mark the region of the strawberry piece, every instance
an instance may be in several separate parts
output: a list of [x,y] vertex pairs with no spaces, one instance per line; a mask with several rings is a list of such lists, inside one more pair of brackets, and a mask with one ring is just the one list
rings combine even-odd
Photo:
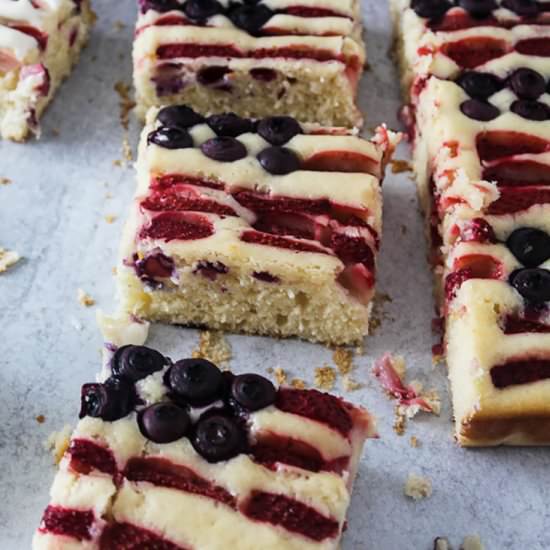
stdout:
[[503,273],[503,268],[502,263],[490,256],[482,254],[472,254],[468,255],[462,256],[454,260],[453,267],[454,271],[467,271],[469,274],[469,278],[488,279],[498,279],[502,277]]
[[193,272],[194,274],[199,273],[203,276],[211,281],[215,281],[219,275],[227,274],[229,272],[229,268],[223,263],[218,261],[212,262],[202,260],[198,262]]
[[243,206],[257,213],[268,212],[305,212],[311,214],[325,214],[330,212],[330,202],[326,199],[304,199],[285,196],[274,196],[246,191],[233,192],[233,198]]
[[517,52],[526,55],[546,57],[550,57],[550,38],[532,38],[530,39],[522,40],[516,44],[515,48]]
[[260,491],[253,491],[241,510],[244,514],[254,520],[269,523],[280,526],[289,531],[298,533],[311,540],[320,541],[338,536],[339,526],[338,522],[321,514],[309,506],[289,497]]
[[355,264],[345,268],[337,277],[337,282],[349,291],[353,297],[366,305],[370,302],[373,294],[373,289],[375,282],[375,274],[362,264]]
[[350,237],[341,233],[332,233],[330,241],[330,245],[333,249],[335,253],[342,262],[347,265],[360,263],[366,266],[370,271],[374,271],[374,255],[371,249],[365,240],[361,237]]
[[130,481],[137,482],[146,482],[158,486],[175,489],[189,493],[203,496],[217,501],[235,509],[237,500],[224,488],[213,484],[185,466],[172,463],[167,459],[155,457],[134,457],[129,460],[124,471],[124,477]]
[[106,527],[101,536],[99,543],[99,550],[186,550],[186,548],[168,541],[157,535],[143,528],[135,526],[129,523],[114,523]]
[[306,252],[324,254],[329,254],[326,250],[311,244],[298,241],[280,236],[276,236],[268,233],[264,233],[257,231],[250,230],[242,232],[241,239],[244,242],[293,250],[299,252]]
[[487,221],[482,218],[475,218],[464,224],[464,225],[460,233],[460,237],[463,242],[494,243],[498,242],[492,227]]
[[188,58],[211,57],[234,58],[239,58],[244,57],[244,54],[234,46],[230,44],[226,45],[185,44],[167,44],[159,47],[156,52],[159,59]]
[[499,215],[512,214],[529,209],[535,205],[550,204],[550,189],[537,187],[505,187],[501,189],[501,196],[486,209],[486,213],[490,215]]
[[156,211],[189,211],[213,213],[222,216],[237,216],[236,212],[230,207],[219,203],[209,198],[202,197],[197,193],[191,193],[186,189],[183,194],[180,190],[173,190],[161,193],[153,193],[141,202],[141,207],[147,210]]
[[529,160],[523,161],[505,161],[484,169],[483,174],[483,178],[490,181],[495,181],[502,186],[523,186],[535,184],[545,185],[550,183],[550,166],[548,165]]
[[276,284],[280,282],[280,278],[266,271],[254,271],[252,274],[253,277],[258,280],[263,282]]
[[70,537],[79,541],[88,540],[92,538],[91,532],[95,518],[92,511],[76,510],[51,505],[46,508],[38,531],[44,533],[51,533],[62,536]]
[[182,16],[173,14],[167,14],[169,15],[164,15],[158,18],[154,23],[155,26],[168,26],[183,25],[187,25],[191,24],[189,20]]
[[208,219],[203,216],[196,214],[184,212],[163,212],[152,219],[149,224],[142,228],[139,235],[141,238],[162,239],[168,241],[177,239],[182,240],[192,240],[206,238],[210,236],[214,233],[214,228]]
[[161,176],[156,176],[152,181],[150,186],[153,191],[162,191],[171,187],[180,185],[204,187],[220,190],[225,190],[225,184],[215,181],[202,179],[189,176],[174,174],[169,174]]
[[504,320],[502,328],[504,333],[508,335],[528,333],[550,333],[550,325],[544,324],[537,321],[518,317],[513,315],[508,315]]
[[448,274],[445,280],[445,293],[446,297],[449,302],[455,298],[458,291],[463,283],[468,280],[474,277],[470,270],[466,269],[462,269]]
[[43,51],[46,49],[48,40],[48,34],[44,33],[38,29],[29,25],[10,25],[10,27],[23,33],[35,39],[39,45],[39,49]]
[[478,134],[476,139],[477,151],[481,161],[492,161],[500,158],[525,154],[536,154],[543,153],[550,150],[550,141],[534,136],[520,132],[504,131],[489,131]]
[[352,151],[340,151],[335,150],[331,151],[325,151],[319,152],[304,160],[302,164],[302,170],[330,172],[361,173],[367,173],[378,177],[380,174],[379,163],[371,157]]
[[442,53],[453,60],[460,68],[472,69],[489,61],[500,57],[507,53],[509,49],[505,41],[498,39],[486,37],[468,37],[470,38],[444,44],[441,48]]
[[323,228],[320,224],[316,223],[315,218],[311,216],[297,213],[266,213],[260,215],[252,227],[258,231],[277,235],[288,236],[292,236],[299,239],[317,240],[321,240]]
[[348,16],[338,13],[333,10],[325,8],[320,8],[305,6],[298,5],[287,8],[284,12],[285,14],[301,17],[311,18],[322,17],[348,17]]
[[326,393],[322,393],[316,390],[302,390],[286,388],[280,388],[277,394],[276,407],[283,411],[305,417],[324,424],[339,432],[344,436],[347,437],[353,426],[352,419],[348,411],[348,405],[341,399]]
[[500,22],[493,17],[489,17],[481,19],[472,17],[468,12],[462,11],[463,12],[447,13],[443,19],[435,19],[429,22],[428,25],[430,29],[436,32],[440,31],[445,32],[449,32],[468,29],[483,26],[498,27],[502,27],[506,28],[512,25],[513,23]]
[[115,475],[117,471],[116,461],[111,450],[89,440],[81,439],[76,439],[71,442],[68,452],[70,456],[70,468],[76,472],[87,475],[93,470],[97,470],[106,474]]
[[516,359],[493,367],[490,372],[492,381],[494,386],[499,389],[508,387],[514,385],[519,385],[532,383],[550,378],[550,360],[533,357],[535,358]]

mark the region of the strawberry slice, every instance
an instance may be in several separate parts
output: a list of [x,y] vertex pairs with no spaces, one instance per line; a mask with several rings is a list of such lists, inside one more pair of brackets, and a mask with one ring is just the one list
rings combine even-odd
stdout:
[[347,16],[330,9],[297,5],[288,8],[283,11],[289,15],[308,18],[325,17],[343,17],[350,18]]
[[185,43],[183,44],[167,44],[158,47],[156,54],[159,59],[188,58],[211,57],[234,58],[239,58],[244,57],[244,54],[234,46],[230,44],[224,45],[213,45]]
[[330,254],[324,249],[311,244],[280,236],[273,235],[268,233],[264,233],[257,231],[249,230],[241,233],[241,240],[248,243],[287,249],[296,251],[297,252],[306,252],[324,254]]
[[526,55],[546,57],[550,57],[550,38],[532,38],[530,39],[522,40],[516,44],[515,48],[517,52]]
[[492,381],[495,387],[500,389],[515,385],[522,385],[537,382],[543,380],[550,379],[550,360],[538,357],[531,358],[519,358],[493,367],[490,372]]
[[541,323],[537,321],[522,318],[512,315],[508,315],[504,320],[502,328],[504,333],[508,335],[528,333],[550,333],[550,325]]
[[79,510],[66,508],[59,506],[50,505],[45,509],[39,529],[43,533],[51,533],[62,536],[70,537],[79,541],[92,540],[92,528],[95,520],[94,513],[88,510]]
[[99,542],[99,550],[179,550],[189,550],[179,545],[177,545],[146,529],[127,523],[113,523],[104,529]]
[[500,57],[509,52],[509,48],[506,42],[502,40],[488,37],[470,37],[465,39],[444,44],[441,48],[442,53],[453,60],[459,67],[463,68],[472,69],[489,61]]
[[460,232],[460,237],[463,242],[494,243],[498,242],[492,227],[487,221],[482,218],[475,218],[464,224]]
[[534,136],[520,132],[504,131],[488,131],[479,134],[476,139],[477,151],[481,161],[492,161],[500,158],[526,154],[538,154],[550,151],[550,141]]
[[456,271],[467,271],[469,274],[469,278],[488,279],[498,279],[502,277],[503,273],[503,264],[489,255],[479,254],[470,254],[455,259],[453,263],[453,269]]
[[268,212],[305,212],[311,214],[325,214],[330,212],[330,202],[326,199],[304,199],[285,196],[274,196],[246,191],[233,192],[233,197],[243,206],[257,213]]
[[236,212],[230,207],[219,203],[209,198],[204,198],[197,192],[189,188],[183,189],[179,188],[163,192],[155,193],[149,196],[141,202],[141,207],[147,210],[154,211],[189,211],[213,213],[222,216],[237,216]]
[[161,176],[155,176],[152,180],[150,186],[152,190],[158,191],[162,191],[170,187],[181,185],[192,186],[205,187],[218,190],[225,190],[225,184],[217,181],[209,180],[178,174],[166,174]]
[[455,298],[458,291],[463,283],[469,279],[473,278],[473,274],[470,270],[466,269],[462,269],[448,274],[445,280],[445,294],[448,302]]
[[503,187],[501,190],[501,196],[486,209],[486,213],[490,215],[497,215],[514,214],[528,209],[535,205],[550,204],[550,188],[530,187]]
[[546,185],[550,183],[550,167],[549,165],[530,160],[525,160],[517,161],[512,160],[499,163],[484,169],[483,178],[490,181],[495,181],[502,186],[526,186],[534,184]]
[[40,50],[44,51],[46,48],[48,40],[48,34],[44,33],[38,29],[29,25],[10,25],[10,27],[23,33],[34,38],[37,42],[39,46]]
[[370,157],[353,151],[341,151],[334,150],[319,152],[304,160],[302,164],[302,169],[312,171],[335,172],[358,173],[367,173],[378,177],[380,176],[379,163]]
[[449,32],[479,27],[502,27],[507,28],[513,25],[514,23],[500,22],[492,16],[482,19],[472,17],[467,11],[459,11],[455,12],[448,12],[443,19],[436,19],[428,23],[429,28],[436,32],[440,31],[445,32]]
[[71,442],[68,452],[70,456],[70,468],[75,471],[82,474],[88,474],[95,469],[106,474],[115,475],[117,471],[116,461],[113,454],[109,449],[89,440],[81,439],[76,439]]
[[197,214],[185,212],[163,212],[152,219],[149,224],[142,228],[139,235],[142,238],[160,239],[168,241],[177,239],[182,240],[192,240],[205,238],[211,236],[214,232],[214,228],[210,221],[205,217]]

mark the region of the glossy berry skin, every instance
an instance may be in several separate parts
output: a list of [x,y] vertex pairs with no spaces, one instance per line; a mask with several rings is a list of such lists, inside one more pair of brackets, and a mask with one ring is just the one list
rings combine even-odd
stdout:
[[536,100],[545,92],[546,84],[544,77],[538,72],[528,68],[519,68],[509,78],[509,83],[510,87],[518,97],[518,98],[526,100]]
[[191,442],[195,450],[208,462],[213,463],[228,460],[238,455],[246,449],[247,445],[247,441],[246,434],[240,426],[232,419],[226,416],[215,414],[208,414],[201,418],[195,427]]
[[274,12],[266,6],[262,4],[253,5],[249,4],[245,4],[234,8],[228,13],[229,17],[235,26],[244,30],[253,35],[257,35],[265,24],[273,16]]
[[210,139],[201,145],[201,150],[205,156],[220,162],[233,162],[241,159],[247,157],[247,150],[244,144],[234,138],[225,136]]
[[541,230],[533,228],[520,228],[512,233],[507,240],[506,245],[522,265],[530,268],[537,267],[550,259],[550,235]]
[[167,375],[167,379],[169,387],[177,396],[193,406],[205,406],[215,401],[221,397],[223,386],[223,376],[221,371],[212,363],[204,359],[184,359],[174,364],[170,369]]
[[267,379],[259,375],[253,374],[243,374],[235,377],[232,383],[231,390],[231,395],[239,405],[250,411],[256,411],[267,407],[274,403],[276,398],[276,390],[273,384]]
[[265,149],[260,152],[257,157],[262,167],[268,172],[274,175],[285,175],[300,169],[300,161],[297,155],[291,150],[287,148],[273,146]]
[[184,130],[200,123],[204,122],[204,118],[189,107],[184,105],[175,105],[162,108],[158,113],[157,119],[162,125],[174,128],[184,129]]
[[458,78],[457,84],[462,87],[467,94],[472,98],[483,100],[488,98],[502,89],[502,83],[499,78],[491,74],[471,71],[465,73]]
[[193,142],[192,138],[187,131],[179,128],[162,126],[149,134],[147,140],[148,144],[154,144],[160,147],[171,149],[180,149],[193,147]]
[[253,124],[251,120],[239,116],[233,113],[225,113],[223,114],[208,116],[207,123],[214,132],[219,136],[237,137],[242,134],[253,131]]
[[186,410],[172,403],[157,403],[147,408],[140,413],[138,421],[141,433],[148,439],[156,443],[163,444],[175,441],[184,437],[190,428],[191,422],[189,415]]
[[265,118],[259,122],[257,129],[258,134],[271,144],[276,146],[280,146],[286,143],[296,135],[302,132],[301,127],[297,121],[293,118],[288,116],[275,116],[271,117]]
[[506,8],[514,12],[518,15],[525,17],[535,17],[540,13],[540,8],[536,0],[503,0],[502,7]]
[[538,268],[526,268],[514,271],[510,276],[509,282],[527,302],[534,304],[541,304],[550,301],[550,271]]
[[217,0],[187,0],[184,6],[184,12],[187,17],[194,20],[203,20],[215,15],[223,12],[223,8]]
[[127,379],[134,382],[142,379],[158,371],[162,370],[167,363],[167,359],[157,351],[144,346],[127,345],[117,349],[111,361],[111,369],[113,374]]
[[96,383],[86,384],[82,387],[81,396],[81,408],[79,417],[82,418],[88,416],[95,418],[100,418],[106,421],[115,421],[128,415],[132,410],[134,403],[134,389],[132,384],[126,379],[112,376],[103,384]]
[[550,119],[550,107],[542,102],[526,100],[516,100],[511,106],[511,111],[524,118],[529,120],[540,121],[545,121]]
[[491,104],[477,99],[471,99],[462,103],[460,107],[462,113],[472,119],[485,122],[490,121],[496,118],[501,114],[498,108]]
[[418,16],[433,20],[441,19],[452,6],[452,4],[446,0],[413,0],[411,6]]
[[497,8],[497,4],[495,0],[458,0],[458,5],[467,11],[472,17],[481,19],[490,16],[493,10]]

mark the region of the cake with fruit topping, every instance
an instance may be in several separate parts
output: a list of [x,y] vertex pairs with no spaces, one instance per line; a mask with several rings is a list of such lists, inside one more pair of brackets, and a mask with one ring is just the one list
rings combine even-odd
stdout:
[[[550,71],[547,32],[548,7],[541,3],[526,1],[460,1],[449,7],[447,2],[425,1],[412,2],[401,14],[404,28],[420,28],[417,45],[440,44],[429,53],[430,65],[419,61],[407,62],[408,111],[415,171],[432,247],[431,257],[436,275],[436,287],[442,315],[446,318],[445,348],[452,387],[457,439],[464,445],[524,444],[550,444],[550,190]],[[487,46],[487,36],[501,33],[514,33],[519,42],[502,53]],[[480,40],[484,45],[478,58],[466,54],[461,62],[449,58],[448,51],[470,51]],[[400,43],[409,41],[406,31]]]
[[291,117],[274,116],[259,120],[243,119],[233,113],[203,117],[185,105],[150,110],[139,149],[137,194],[125,229],[117,277],[122,310],[138,319],[281,337],[292,336],[334,344],[360,342],[367,332],[370,306],[374,291],[376,260],[381,230],[381,178],[386,163],[399,137],[381,127],[372,141],[364,140],[344,129],[301,124]]
[[22,142],[30,133],[39,134],[39,119],[61,82],[69,73],[87,39],[89,30],[93,17],[88,0],[19,0],[0,2],[0,137]]
[[51,498],[34,538],[33,550],[60,548],[111,550],[115,549],[210,550],[237,548],[241,550],[335,549],[339,546],[355,476],[365,439],[376,435],[373,420],[364,409],[351,405],[340,398],[314,390],[276,389],[270,381],[256,374],[233,375],[202,359],[186,359],[175,362],[147,347],[126,345],[115,350],[102,382],[83,385],[79,420],[51,489]]
[[241,116],[260,118],[273,115],[290,115],[302,121],[350,127],[361,126],[362,117],[355,103],[358,85],[366,60],[365,48],[361,37],[362,27],[359,0],[263,0],[252,2],[245,0],[139,0],[140,9],[134,46],[134,74],[138,115],[144,117],[149,107],[185,103],[204,115],[232,110]]

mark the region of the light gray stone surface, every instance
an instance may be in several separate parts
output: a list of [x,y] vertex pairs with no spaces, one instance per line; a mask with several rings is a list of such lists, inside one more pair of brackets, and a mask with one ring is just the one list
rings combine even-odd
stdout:
[[[90,293],[104,311],[112,309],[113,284],[112,273],[122,223],[135,182],[132,169],[112,166],[119,157],[123,133],[119,124],[118,95],[112,90],[116,81],[131,82],[130,48],[135,11],[132,0],[94,0],[99,20],[81,62],[43,119],[43,140],[22,145],[0,143],[0,177],[9,177],[14,183],[0,187],[0,246],[17,250],[25,259],[7,274],[0,275],[0,496],[0,549],[7,550],[29,549],[32,533],[38,524],[54,472],[51,456],[42,448],[48,433],[76,420],[80,384],[93,379],[99,367],[101,339],[95,323],[94,309],[81,307],[76,298],[78,287]],[[367,355],[358,357],[356,377],[366,388],[346,396],[368,407],[378,416],[381,439],[367,443],[351,510],[343,550],[429,550],[435,536],[448,536],[456,548],[466,534],[479,533],[488,550],[519,549],[542,550],[550,548],[550,455],[543,449],[460,450],[453,443],[444,368],[432,366],[430,322],[433,310],[430,276],[425,262],[426,250],[413,186],[407,175],[389,175],[385,184],[385,228],[378,288],[394,300],[384,306],[385,319],[381,329],[366,342]],[[369,372],[373,359],[387,350],[404,354],[411,374],[442,391],[443,407],[440,418],[423,416],[410,423],[406,435],[399,438],[392,430],[393,404],[385,398]],[[367,128],[383,121],[396,128],[399,99],[396,73],[387,57],[391,39],[386,1],[365,0],[365,12],[371,68],[363,82],[361,106],[368,114]],[[330,361],[331,353],[322,347],[296,342],[232,336],[234,370],[259,370],[279,366],[311,382],[314,368]],[[197,331],[163,327],[153,328],[150,343],[175,358],[184,357],[197,343]],[[410,471],[432,478],[433,497],[417,503],[403,497],[403,486]],[[139,127],[132,121],[130,140],[135,145]],[[421,448],[411,448],[408,437],[415,435],[421,442]],[[104,218],[111,214],[119,218],[111,225]],[[45,415],[44,424],[37,423],[36,415]],[[118,30],[116,21],[123,21],[127,27]],[[407,155],[406,145],[397,156]]]

